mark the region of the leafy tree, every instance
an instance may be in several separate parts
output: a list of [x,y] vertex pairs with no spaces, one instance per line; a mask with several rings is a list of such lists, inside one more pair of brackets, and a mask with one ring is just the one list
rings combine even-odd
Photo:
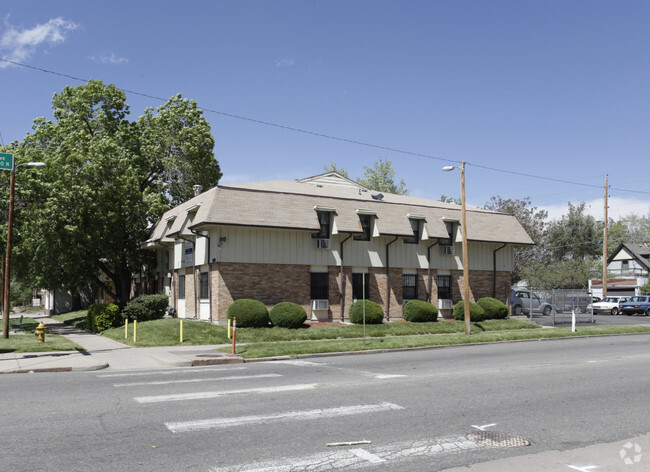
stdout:
[[17,187],[16,273],[32,285],[50,289],[62,287],[78,292],[88,286],[101,287],[119,301],[128,299],[132,274],[139,273],[151,262],[152,254],[140,246],[147,239],[150,225],[168,208],[192,196],[192,185],[215,186],[221,176],[218,163],[213,156],[213,140],[209,125],[194,102],[175,95],[155,113],[150,108],[135,122],[129,121],[125,94],[112,85],[93,80],[76,88],[68,87],[53,96],[54,121],[36,118],[31,133],[21,142],[9,146],[22,161],[44,161],[48,167],[30,171],[20,168],[20,183]]
[[324,165],[323,168],[326,172],[335,172],[342,176],[346,178],[350,178],[347,170],[343,167],[339,167],[332,161],[331,160],[329,165]]
[[[624,236],[619,242],[625,242],[635,244],[641,244],[645,241],[648,241],[650,237],[650,214],[645,216],[634,214],[628,214],[620,219],[612,225],[610,225],[609,232],[618,225],[622,225],[625,229]],[[610,241],[613,239],[610,235]]]
[[533,261],[521,269],[521,277],[528,281],[530,287],[543,290],[562,289],[585,289],[588,285],[589,279],[599,278],[602,274],[602,266],[600,262],[594,259],[569,259],[553,262]]
[[460,198],[456,197],[449,197],[445,195],[441,195],[440,200],[441,202],[457,204],[457,205],[461,205],[462,204],[462,200]]
[[371,167],[363,165],[365,170],[363,178],[357,178],[358,183],[370,189],[383,192],[404,195],[409,195],[404,179],[401,179],[399,183],[395,183],[396,172],[390,160],[381,158]]
[[523,278],[522,273],[525,267],[540,258],[541,250],[546,222],[548,214],[545,210],[539,210],[533,206],[529,197],[522,199],[504,199],[499,196],[493,196],[484,206],[485,209],[508,214],[515,216],[534,242],[536,246],[530,247],[520,247],[515,249],[514,256],[513,282],[517,282]]
[[602,222],[597,222],[594,217],[585,213],[586,204],[582,202],[576,205],[569,203],[569,213],[550,223],[547,227],[544,238],[547,255],[555,261],[560,261],[573,259],[582,260],[598,257],[602,255],[603,226]]

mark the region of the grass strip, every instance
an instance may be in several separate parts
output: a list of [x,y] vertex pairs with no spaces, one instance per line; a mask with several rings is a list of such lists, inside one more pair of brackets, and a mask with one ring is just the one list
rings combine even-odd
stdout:
[[[45,343],[36,343],[36,337],[33,333],[38,325],[38,321],[30,318],[24,317],[21,327],[11,328],[18,334],[10,334],[9,339],[0,338],[0,353],[7,353],[11,352],[22,353],[38,352],[61,351],[73,351],[82,348],[73,342],[61,336],[50,334],[46,330]],[[17,321],[12,319],[12,322]]]
[[[538,339],[563,338],[590,335],[624,334],[633,333],[650,333],[650,327],[630,326],[607,326],[603,327],[583,327],[573,334],[570,328],[530,329],[477,332],[469,336],[462,334],[444,334],[408,336],[394,336],[379,338],[309,341],[279,342],[271,343],[267,342],[242,345],[237,346],[237,354],[244,358],[259,358],[279,356],[296,356],[302,354],[310,354],[359,351],[370,350],[397,349],[436,346],[457,345],[473,343],[486,343]],[[218,351],[230,352],[230,348],[222,348]]]

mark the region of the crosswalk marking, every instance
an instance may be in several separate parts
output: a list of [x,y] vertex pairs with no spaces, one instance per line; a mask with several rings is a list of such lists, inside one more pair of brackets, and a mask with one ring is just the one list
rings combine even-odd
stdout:
[[213,381],[219,381],[240,380],[253,379],[266,378],[281,377],[281,374],[258,374],[260,375],[240,376],[230,376],[222,377],[202,378],[160,381],[137,382],[114,384],[113,387],[128,387],[135,386],[158,385],[189,383],[195,383]]
[[341,450],[313,454],[309,456],[279,459],[279,460],[212,468],[209,472],[292,472],[298,470],[310,470],[322,472],[334,470],[349,470],[375,466],[379,463],[389,463],[393,470],[404,470],[398,463],[404,460],[421,457],[425,457],[434,459],[442,456],[456,454],[484,448],[485,447],[472,442],[463,437],[450,436],[448,437],[409,441],[403,441],[384,446]]
[[143,371],[123,373],[97,374],[96,377],[100,378],[135,377],[161,375],[186,375],[195,374],[198,372],[208,372],[240,370],[246,369],[249,367],[240,366],[242,367],[222,367],[218,368],[212,367],[197,367],[190,369],[185,368],[183,369],[170,369],[162,371]]
[[337,367],[331,366],[326,363],[319,363],[301,360],[280,360],[275,363],[309,367],[326,367],[330,369],[334,369],[356,375],[360,375],[380,379],[385,379],[406,377],[406,375],[400,374],[384,374],[360,370],[342,367]]
[[317,388],[319,384],[298,384],[292,385],[273,387],[267,387],[246,389],[219,391],[196,392],[183,394],[176,394],[134,397],[138,403],[152,403],[174,401],[181,401],[214,398],[223,396],[249,394],[264,393],[275,393],[289,391],[305,390],[310,389]]
[[224,428],[254,424],[258,425],[267,423],[297,420],[309,420],[356,415],[386,411],[397,410],[402,410],[404,407],[388,402],[384,402],[375,404],[356,405],[323,409],[316,409],[300,411],[293,411],[264,415],[260,415],[226,418],[216,418],[182,422],[169,422],[165,423],[168,429],[174,433],[195,431],[209,429],[220,428]]

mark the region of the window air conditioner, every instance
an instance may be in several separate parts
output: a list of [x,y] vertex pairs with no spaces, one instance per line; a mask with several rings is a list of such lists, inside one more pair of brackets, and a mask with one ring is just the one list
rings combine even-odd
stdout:
[[316,239],[316,248],[323,249],[330,249],[330,239]]
[[453,307],[452,300],[448,299],[439,299],[438,301],[439,305],[439,309],[452,309]]
[[329,303],[327,299],[323,299],[319,300],[312,300],[312,309],[315,310],[328,310],[329,308]]
[[448,255],[453,255],[455,254],[455,250],[454,246],[442,246],[443,250],[443,254]]

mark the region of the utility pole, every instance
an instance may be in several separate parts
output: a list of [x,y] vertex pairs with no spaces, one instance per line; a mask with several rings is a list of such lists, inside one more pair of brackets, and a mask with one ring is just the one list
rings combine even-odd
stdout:
[[603,281],[602,285],[603,289],[602,296],[604,299],[607,295],[607,271],[608,249],[608,176],[606,176],[605,181],[604,208],[604,223],[603,244]]

